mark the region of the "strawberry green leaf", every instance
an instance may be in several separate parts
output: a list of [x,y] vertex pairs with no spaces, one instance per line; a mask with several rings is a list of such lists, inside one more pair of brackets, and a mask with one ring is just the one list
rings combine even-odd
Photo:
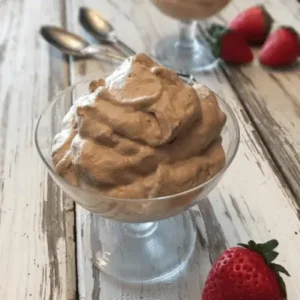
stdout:
[[269,251],[271,252],[267,252],[263,253],[263,254],[265,258],[269,265],[272,261],[273,261],[278,257],[279,253],[274,251]]
[[262,254],[269,251],[268,250],[267,248],[266,250],[263,244],[257,244],[254,246],[252,246],[252,249]]
[[230,30],[223,26],[219,24],[213,23],[207,30],[209,37],[208,39],[207,39],[211,48],[212,55],[213,54],[215,57],[219,57],[221,52],[221,49],[222,39],[225,34],[230,31]]
[[281,289],[283,292],[286,298],[287,291],[286,290],[286,286],[284,281],[280,276],[276,277],[278,278],[279,286],[280,284]]
[[290,277],[290,275],[288,271],[282,266],[274,263],[273,263],[269,266],[273,267],[271,268],[278,273],[280,272],[284,274],[285,274],[285,275]]
[[260,243],[256,244],[256,248],[260,250],[259,251],[265,252],[269,252],[274,250],[279,244],[277,240],[271,240],[265,243]]
[[228,29],[223,26],[219,24],[214,23],[209,27],[208,32],[212,37],[214,37],[222,35],[227,32]]
[[241,246],[257,252],[261,254],[265,259],[268,264],[269,264],[278,257],[278,253],[275,251],[274,250],[278,245],[279,244],[277,240],[271,240],[265,243],[260,243],[256,244],[253,240],[248,241],[248,245],[242,244],[238,244]]
[[250,249],[254,250],[255,249],[257,244],[252,240],[250,240],[248,244]]
[[271,240],[267,242],[263,245],[266,245],[264,246],[271,250],[273,250],[278,247],[279,243],[277,240],[273,239],[274,240]]

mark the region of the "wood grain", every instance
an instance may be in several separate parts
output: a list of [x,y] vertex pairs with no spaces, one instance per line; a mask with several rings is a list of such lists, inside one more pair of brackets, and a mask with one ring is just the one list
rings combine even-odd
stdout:
[[40,37],[38,31],[40,26],[44,23],[62,24],[64,20],[64,8],[61,1],[45,1],[18,0],[14,1],[1,1],[0,6],[1,19],[0,24],[0,76],[1,80],[0,95],[0,231],[0,299],[8,300],[23,299],[59,299],[75,299],[76,285],[74,231],[74,205],[65,197],[48,176],[45,168],[35,149],[34,140],[34,129],[37,119],[51,97],[68,84],[68,68],[61,55],[48,46]]
[[[77,209],[77,225],[79,289],[80,299],[181,299],[200,299],[204,281],[211,264],[222,251],[227,247],[252,238],[261,241],[276,237],[281,243],[279,261],[285,265],[292,274],[292,278],[287,280],[288,292],[290,299],[300,299],[300,290],[298,286],[300,260],[299,251],[300,247],[298,207],[286,181],[281,175],[268,150],[260,137],[262,132],[255,130],[259,127],[251,121],[255,118],[249,118],[246,110],[239,100],[240,94],[236,95],[237,86],[233,89],[222,69],[213,71],[197,76],[198,80],[205,83],[225,98],[234,110],[239,121],[241,129],[241,145],[237,156],[233,164],[219,186],[211,194],[208,199],[201,202],[198,207],[194,207],[194,215],[198,230],[197,250],[190,271],[183,274],[181,278],[175,282],[147,287],[143,285],[132,287],[124,283],[120,284],[109,279],[93,266],[83,253],[81,233],[85,212],[81,208]],[[157,40],[165,35],[175,31],[177,27],[176,22],[163,16],[151,5],[150,1],[133,0],[129,1],[113,0],[97,1],[93,0],[79,1],[67,1],[68,28],[84,33],[76,24],[78,9],[81,4],[97,9],[114,24],[121,39],[137,51],[149,51],[155,44]],[[86,74],[99,69],[112,68],[93,60],[86,61],[73,61],[71,65],[72,81],[77,80]],[[236,9],[236,1],[222,18],[229,17]],[[257,93],[268,93],[268,85],[262,85]]]

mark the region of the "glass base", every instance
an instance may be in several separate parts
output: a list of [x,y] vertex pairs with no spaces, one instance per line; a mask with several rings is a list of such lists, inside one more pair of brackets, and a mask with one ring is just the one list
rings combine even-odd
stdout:
[[187,47],[179,46],[178,37],[177,35],[173,36],[170,36],[163,39],[158,42],[153,50],[153,54],[158,61],[162,64],[178,72],[186,73],[190,73],[208,70],[215,68],[219,64],[219,59],[215,58],[211,53],[207,46],[206,42],[195,39],[193,44]]
[[186,212],[175,217],[152,223],[131,224],[127,223],[123,223],[102,218],[94,214],[88,214],[84,223],[83,239],[85,252],[95,265],[108,275],[123,282],[140,283],[148,283],[174,280],[179,276],[181,271],[185,268],[192,254],[195,247],[196,237],[196,229],[189,212]]

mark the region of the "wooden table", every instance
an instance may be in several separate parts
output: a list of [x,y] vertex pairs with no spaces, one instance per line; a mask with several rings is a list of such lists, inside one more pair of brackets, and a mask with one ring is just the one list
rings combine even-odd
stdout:
[[[34,144],[34,128],[38,117],[44,107],[57,92],[88,73],[103,67],[102,63],[92,60],[76,60],[64,56],[44,42],[38,32],[42,24],[57,24],[84,35],[77,21],[78,8],[83,5],[96,8],[114,24],[121,39],[137,51],[148,51],[163,36],[177,29],[177,23],[160,14],[151,4],[149,0],[58,0],[46,1],[22,0],[0,2],[0,158],[0,300],[29,299],[101,299],[105,300],[122,299],[191,300],[200,299],[201,291],[211,264],[224,249],[237,243],[251,238],[261,242],[276,237],[281,243],[279,261],[287,267],[293,277],[286,279],[289,299],[294,300],[300,299],[300,206],[300,72],[299,65],[287,70],[273,71],[261,68],[257,63],[241,67],[225,67],[196,76],[198,80],[206,84],[221,95],[234,109],[241,128],[241,142],[238,154],[232,166],[219,186],[194,211],[198,227],[197,260],[190,271],[175,283],[160,285],[151,288],[140,286],[134,288],[114,283],[109,280],[84,257],[81,249],[81,217],[84,212],[62,193],[50,178],[37,154]],[[267,0],[265,5],[278,23],[292,25],[300,32],[300,4],[295,0]],[[224,23],[245,7],[260,1],[236,0],[217,17],[217,21]]]

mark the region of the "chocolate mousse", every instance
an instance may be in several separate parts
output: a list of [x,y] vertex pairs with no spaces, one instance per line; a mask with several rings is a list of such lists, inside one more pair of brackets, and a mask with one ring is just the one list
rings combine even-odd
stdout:
[[143,53],[129,58],[111,75],[105,79],[98,79],[90,83],[90,92],[78,99],[64,118],[61,131],[54,138],[52,156],[56,172],[72,185],[97,188],[100,192],[110,197],[131,199],[150,198],[170,195],[182,192],[204,183],[218,173],[225,166],[225,158],[220,133],[226,121],[226,117],[219,107],[217,100],[213,92],[203,85],[199,84],[191,86],[178,77],[176,73],[160,65]]

